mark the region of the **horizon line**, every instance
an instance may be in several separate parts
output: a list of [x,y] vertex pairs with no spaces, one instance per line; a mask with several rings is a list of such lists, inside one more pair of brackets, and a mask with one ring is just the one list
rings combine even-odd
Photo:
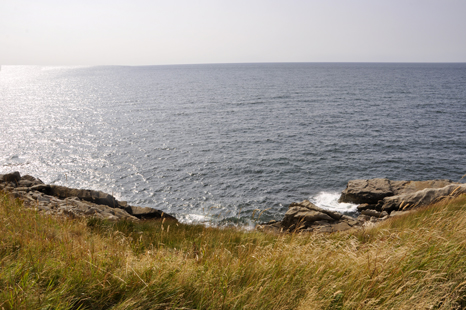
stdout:
[[106,66],[137,67],[162,66],[178,66],[201,65],[245,65],[252,64],[250,65],[259,64],[466,64],[466,61],[433,61],[429,62],[423,61],[352,61],[292,61],[288,62],[284,61],[278,61],[276,62],[221,62],[189,63],[152,64],[6,64],[0,65],[0,67],[5,66],[29,66],[52,67],[102,67]]

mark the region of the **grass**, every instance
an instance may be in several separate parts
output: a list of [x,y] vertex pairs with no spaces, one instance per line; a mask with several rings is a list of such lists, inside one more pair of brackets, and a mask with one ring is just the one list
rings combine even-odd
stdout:
[[385,222],[375,227],[363,230],[329,234],[296,234],[278,235],[227,228],[223,229],[169,222],[108,222],[96,219],[72,220],[47,216],[23,207],[21,202],[4,193],[0,193],[0,309],[290,309],[461,309],[466,307],[466,195]]

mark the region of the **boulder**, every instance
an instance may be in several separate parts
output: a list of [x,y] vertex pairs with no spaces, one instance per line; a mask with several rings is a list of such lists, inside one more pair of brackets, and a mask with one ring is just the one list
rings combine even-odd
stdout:
[[422,190],[411,193],[407,193],[389,197],[384,198],[381,203],[381,209],[388,212],[399,211],[403,211],[425,206],[434,203],[443,199],[461,194],[466,192],[466,184],[453,184],[440,188],[426,188]]
[[51,192],[51,186],[46,184],[41,184],[37,185],[32,185],[34,186],[30,187],[30,191],[36,191],[41,192],[46,194],[50,194]]
[[375,210],[366,209],[366,210],[361,211],[361,214],[366,215],[373,217],[380,218],[387,216],[389,214],[385,211],[381,212],[379,212]]
[[41,180],[29,175],[23,175],[18,183],[18,186],[25,187],[31,187],[35,185],[39,185],[44,184]]
[[1,181],[4,182],[10,182],[16,184],[20,181],[21,177],[19,172],[16,171],[16,172],[5,174],[1,176]]
[[177,221],[176,218],[162,211],[155,209],[147,207],[129,206],[125,208],[126,212],[135,217],[142,220],[157,219],[165,219],[175,221]]
[[375,205],[381,200],[387,197],[411,193],[428,188],[440,188],[454,183],[450,180],[438,180],[416,181],[395,181],[384,178],[375,178],[377,179],[357,180],[350,180],[347,185],[346,189],[342,193],[339,202],[347,202],[351,203]]
[[365,203],[360,205],[357,208],[358,211],[361,212],[364,210],[373,209],[377,208],[375,204],[369,204]]
[[18,183],[18,186],[23,187],[30,187],[34,185],[34,183],[32,181],[26,180],[21,179]]
[[30,175],[25,175],[21,177],[21,180],[26,180],[37,183],[38,184],[44,184],[44,182],[38,178],[36,178]]
[[[330,232],[341,231],[349,229],[360,224],[357,220],[337,212],[320,208],[306,200],[299,203],[292,203],[289,208],[280,224],[281,228],[288,231],[307,231]],[[279,228],[275,222],[270,225]]]
[[391,188],[390,180],[386,179],[372,179],[368,180],[350,180],[347,185],[346,189],[342,193],[339,202],[344,202],[362,204],[376,204],[377,202],[385,197],[393,195],[392,186]]

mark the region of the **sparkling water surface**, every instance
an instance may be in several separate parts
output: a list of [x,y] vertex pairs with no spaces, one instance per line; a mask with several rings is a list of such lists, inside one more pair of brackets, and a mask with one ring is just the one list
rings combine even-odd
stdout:
[[260,221],[282,218],[291,202],[308,199],[322,207],[352,213],[355,205],[337,203],[338,196],[350,179],[382,177],[419,180],[444,178],[458,181],[466,172],[466,64],[335,64],[297,63],[293,64],[234,64],[126,67],[122,66],[74,67],[1,66],[0,75],[0,173],[15,171],[39,177],[47,183],[105,191],[134,205],[153,207],[175,215],[184,222],[253,223],[262,210]]

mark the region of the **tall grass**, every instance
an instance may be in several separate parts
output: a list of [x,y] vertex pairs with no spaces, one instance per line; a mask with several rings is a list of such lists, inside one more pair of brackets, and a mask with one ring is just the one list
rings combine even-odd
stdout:
[[74,220],[46,216],[38,212],[23,208],[21,202],[5,194],[0,194],[0,309],[450,309],[466,307],[466,195],[461,197],[390,220],[371,228],[327,235],[319,234],[292,234],[278,235],[227,228],[222,229],[195,225],[185,225],[172,222],[108,222],[96,219]]

